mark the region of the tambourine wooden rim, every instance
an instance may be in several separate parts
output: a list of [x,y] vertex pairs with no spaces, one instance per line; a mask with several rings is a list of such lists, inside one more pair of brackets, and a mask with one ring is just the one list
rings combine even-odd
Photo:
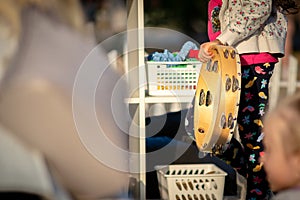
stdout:
[[239,56],[234,48],[229,46],[215,45],[211,50],[215,56],[207,63],[203,63],[198,80],[195,97],[194,112],[194,134],[196,141],[196,143],[200,151],[207,152],[219,152],[225,149],[231,139],[237,123],[238,107],[239,106],[241,77],[241,68]]

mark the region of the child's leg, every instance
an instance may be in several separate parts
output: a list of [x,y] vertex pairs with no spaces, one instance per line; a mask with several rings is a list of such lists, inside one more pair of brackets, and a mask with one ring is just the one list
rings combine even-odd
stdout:
[[274,63],[266,63],[264,64],[259,64],[248,66],[242,66],[242,86],[240,103],[238,117],[239,132],[242,144],[243,144],[245,152],[245,161],[247,165],[247,199],[252,200],[261,200],[265,198],[269,190],[268,181],[267,183],[265,172],[259,162],[259,155],[262,150],[263,152],[262,139],[262,118],[268,105],[269,85],[269,81],[272,75],[274,67]]

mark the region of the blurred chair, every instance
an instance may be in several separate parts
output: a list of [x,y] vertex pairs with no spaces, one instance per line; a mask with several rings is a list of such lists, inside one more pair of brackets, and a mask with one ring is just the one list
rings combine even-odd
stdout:
[[282,65],[281,60],[278,61],[280,62],[276,64],[274,70],[270,85],[270,95],[269,93],[270,98],[269,103],[269,108],[271,109],[275,107],[280,99],[284,94],[282,94],[282,89],[286,89],[286,95],[288,95],[293,94],[296,90],[298,86],[298,80],[297,82],[298,72],[298,61],[295,57],[291,55],[289,58],[288,75],[287,79],[283,80],[281,77]]

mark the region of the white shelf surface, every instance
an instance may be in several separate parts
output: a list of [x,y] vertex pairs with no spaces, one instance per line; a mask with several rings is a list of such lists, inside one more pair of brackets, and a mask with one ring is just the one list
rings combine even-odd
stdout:
[[[194,96],[181,96],[177,97],[167,96],[148,96],[144,98],[145,103],[188,103],[192,101],[193,97]],[[136,104],[140,103],[140,99],[138,98],[128,98],[127,100],[126,98],[126,103],[132,104]]]

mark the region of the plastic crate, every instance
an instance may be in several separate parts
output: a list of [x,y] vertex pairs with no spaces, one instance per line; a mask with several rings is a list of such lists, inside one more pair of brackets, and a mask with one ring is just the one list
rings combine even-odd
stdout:
[[146,61],[147,74],[148,92],[150,96],[191,96],[195,94],[199,74],[201,67],[201,62],[197,61],[173,62],[162,62]]
[[157,166],[155,167],[157,174],[161,199],[166,200],[223,200],[224,185],[225,181],[225,176],[228,174],[213,164],[192,164],[186,165],[180,164],[182,165],[171,165]]

